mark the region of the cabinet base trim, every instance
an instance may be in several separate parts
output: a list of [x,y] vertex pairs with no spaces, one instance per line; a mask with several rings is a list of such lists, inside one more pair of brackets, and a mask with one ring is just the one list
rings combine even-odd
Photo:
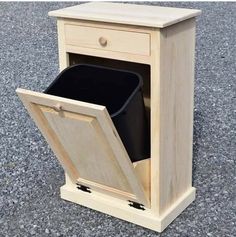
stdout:
[[162,232],[182,211],[194,201],[195,197],[196,190],[193,186],[177,200],[162,216],[158,216],[152,213],[150,209],[145,209],[145,211],[133,208],[128,205],[129,201],[120,200],[97,192],[87,193],[83,192],[79,192],[76,187],[71,184],[66,184],[61,187],[61,198],[65,200],[73,202],[81,205],[95,210],[118,218],[144,227],[158,232]]

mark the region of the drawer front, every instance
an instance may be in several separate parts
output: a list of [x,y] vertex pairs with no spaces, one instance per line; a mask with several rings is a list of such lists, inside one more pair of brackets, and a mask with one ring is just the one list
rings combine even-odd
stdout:
[[105,107],[97,105],[78,101],[31,91],[17,88],[17,92],[23,103],[39,128],[65,170],[68,174],[73,182],[91,188],[90,192],[97,191],[108,194],[121,199],[139,202],[149,207],[149,201],[146,196],[144,189],[139,179],[136,175],[134,168],[122,143],[111,119]]
[[143,55],[147,56],[150,55],[150,35],[147,33],[134,32],[119,30],[100,28],[85,26],[81,26],[69,24],[65,24],[65,41],[67,45],[80,46],[78,47],[92,48],[101,50],[105,50],[119,52],[134,54],[139,55]]

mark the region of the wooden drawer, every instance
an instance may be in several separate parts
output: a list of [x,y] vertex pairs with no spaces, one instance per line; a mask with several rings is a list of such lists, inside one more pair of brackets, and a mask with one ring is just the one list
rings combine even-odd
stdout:
[[147,33],[133,32],[129,31],[117,30],[102,28],[86,26],[82,26],[71,24],[65,23],[65,41],[67,45],[80,46],[78,47],[92,48],[100,50],[105,50],[110,51],[127,53],[147,56],[150,55],[150,35]]

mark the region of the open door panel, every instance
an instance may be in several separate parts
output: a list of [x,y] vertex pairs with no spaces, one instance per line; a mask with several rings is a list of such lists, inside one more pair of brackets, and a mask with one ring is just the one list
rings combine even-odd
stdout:
[[122,199],[137,202],[149,207],[149,201],[145,194],[144,189],[135,173],[133,166],[123,145],[111,119],[105,107],[97,105],[78,101],[17,88],[17,92],[24,105],[44,136],[47,141],[68,175],[73,182],[90,188],[91,192],[94,190]]

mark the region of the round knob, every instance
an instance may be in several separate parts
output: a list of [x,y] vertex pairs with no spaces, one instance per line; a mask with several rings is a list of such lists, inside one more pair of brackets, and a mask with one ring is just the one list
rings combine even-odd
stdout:
[[57,105],[53,106],[53,109],[58,112],[60,112],[62,110],[62,106],[59,104],[55,104]]
[[99,40],[100,45],[104,47],[107,45],[107,39],[103,37],[100,37]]

